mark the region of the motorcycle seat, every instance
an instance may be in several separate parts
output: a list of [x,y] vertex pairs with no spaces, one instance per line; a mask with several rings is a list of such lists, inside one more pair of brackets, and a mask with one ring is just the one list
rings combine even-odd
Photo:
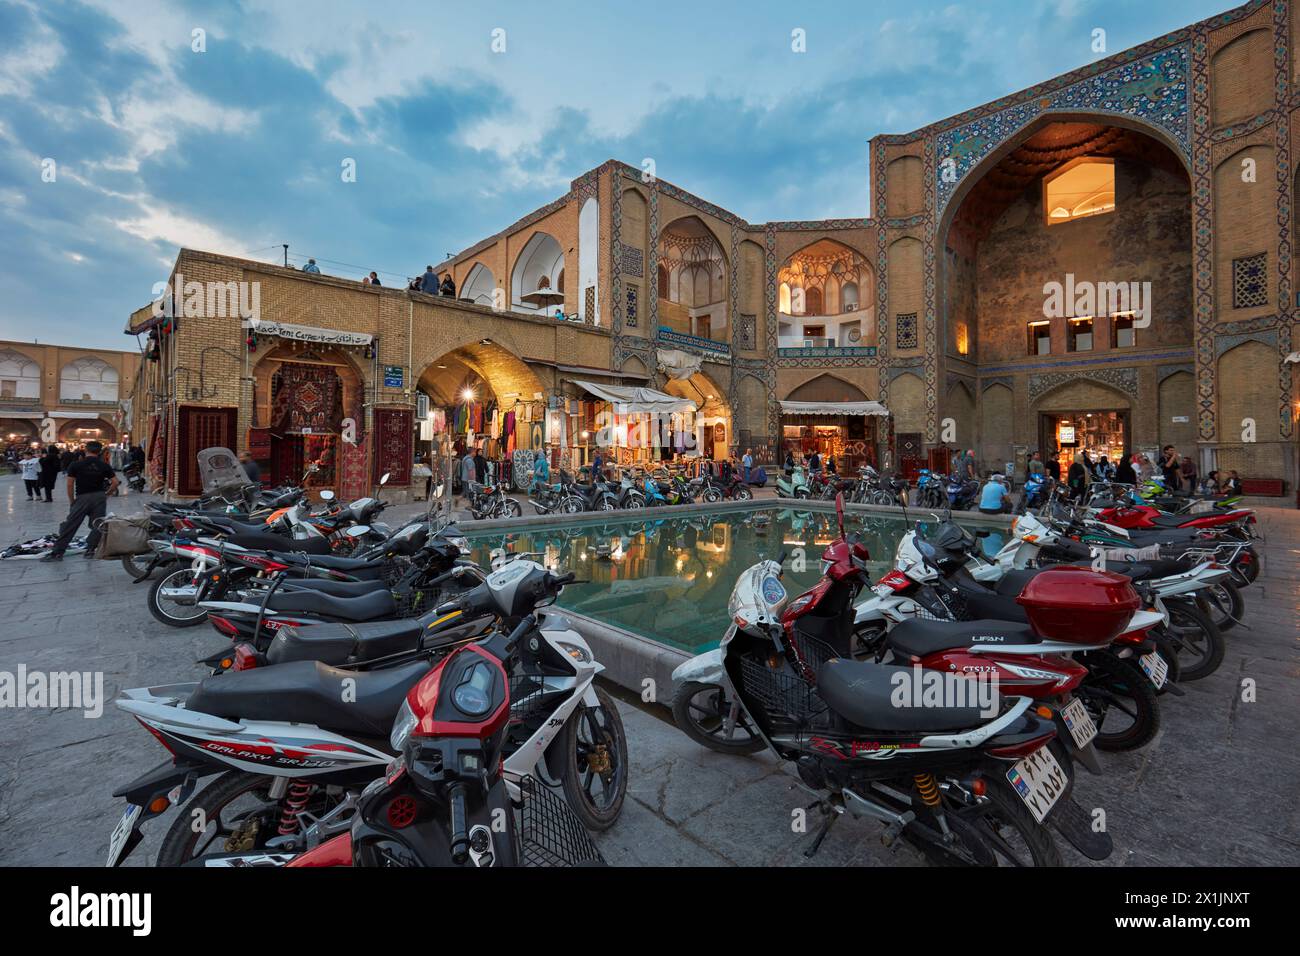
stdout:
[[286,578],[277,589],[277,593],[314,592],[339,597],[355,597],[382,590],[387,590],[387,584],[381,580],[341,581],[329,578]]
[[925,619],[913,619],[898,624],[887,635],[888,646],[899,655],[910,658],[921,658],[940,651],[986,645],[993,647],[1041,643],[1040,639],[1027,623],[996,620],[981,620],[948,622]]
[[305,660],[334,665],[374,659],[414,649],[425,627],[419,618],[366,623],[357,625],[346,623],[333,623],[281,628],[266,651],[268,664],[276,664]]
[[838,658],[823,664],[818,673],[817,688],[819,695],[831,709],[851,723],[865,729],[886,731],[925,732],[972,728],[990,720],[976,707],[895,706],[896,674],[907,673],[910,679],[911,669]]
[[294,554],[281,551],[272,551],[271,556],[279,562],[298,566],[310,566],[347,572],[383,568],[384,558],[363,559],[341,556],[325,553]]
[[290,551],[319,556],[329,555],[331,550],[328,540],[323,537],[315,537],[296,539],[263,531],[248,533],[244,532],[228,535],[227,540],[232,544],[249,549],[271,551],[282,555]]
[[304,591],[276,592],[267,599],[267,607],[272,610],[320,615],[348,621],[368,621],[395,615],[397,610],[392,593],[385,588],[355,597],[339,597],[315,591]]
[[[1140,561],[1106,561],[1104,570],[1126,576],[1134,580],[1152,580],[1187,572],[1190,568],[1177,560],[1169,559],[1148,559]],[[1079,566],[1091,566],[1089,562],[1080,561]]]
[[185,704],[187,710],[228,718],[308,723],[335,731],[387,739],[396,714],[407,693],[431,668],[427,662],[419,661],[393,668],[364,672],[334,668],[317,661],[296,661],[279,666],[231,672],[202,680]]
[[1168,528],[1181,528],[1188,522],[1195,520],[1204,515],[1169,515],[1159,514],[1151,517],[1151,521],[1159,527]]

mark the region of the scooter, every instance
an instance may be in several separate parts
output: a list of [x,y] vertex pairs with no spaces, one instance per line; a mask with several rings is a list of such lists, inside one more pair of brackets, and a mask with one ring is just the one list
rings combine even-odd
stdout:
[[779,476],[776,480],[776,488],[778,497],[784,498],[807,499],[811,497],[811,490],[805,469],[801,466],[796,466],[790,476]]

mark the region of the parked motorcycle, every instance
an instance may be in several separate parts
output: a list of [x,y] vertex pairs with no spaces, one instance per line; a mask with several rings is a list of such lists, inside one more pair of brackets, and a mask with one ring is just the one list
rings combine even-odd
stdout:
[[789,476],[783,475],[777,477],[776,482],[777,497],[784,498],[807,499],[812,495],[806,471],[802,466],[796,466]]

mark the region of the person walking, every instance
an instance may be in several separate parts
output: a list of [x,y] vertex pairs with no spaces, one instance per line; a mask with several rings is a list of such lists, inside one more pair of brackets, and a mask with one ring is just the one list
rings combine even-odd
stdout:
[[471,484],[478,483],[474,457],[474,449],[467,449],[460,463],[460,476],[463,496],[467,507],[472,499]]
[[1089,474],[1085,463],[1086,459],[1084,452],[1078,452],[1067,473],[1067,482],[1071,499],[1081,501],[1084,496],[1087,487]]
[[73,537],[84,521],[89,519],[90,527],[84,556],[89,559],[93,556],[101,534],[96,522],[106,514],[107,496],[116,491],[118,480],[113,470],[101,456],[103,446],[97,440],[86,444],[86,456],[69,466],[67,477],[67,490],[70,506],[69,514],[60,527],[58,536],[50,553],[40,560],[44,562],[60,561]]
[[752,449],[747,447],[741,461],[743,478],[746,485],[750,484],[751,476],[751,469],[753,465]]
[[1137,482],[1137,477],[1133,461],[1134,456],[1126,453],[1120,460],[1120,463],[1116,470],[1114,478],[1116,482],[1128,485],[1135,485]]
[[44,493],[44,501],[51,504],[53,491],[61,466],[61,460],[59,451],[55,445],[48,445],[40,460],[41,472],[41,487]]
[[543,451],[539,449],[535,451],[532,472],[532,480],[529,487],[529,495],[535,495],[549,484],[549,463]]
[[23,453],[19,464],[29,501],[36,501],[40,499],[40,463],[34,452],[28,450]]
[[482,453],[482,446],[475,446],[473,459],[476,475],[476,479],[479,484],[486,484],[489,470],[487,461]]

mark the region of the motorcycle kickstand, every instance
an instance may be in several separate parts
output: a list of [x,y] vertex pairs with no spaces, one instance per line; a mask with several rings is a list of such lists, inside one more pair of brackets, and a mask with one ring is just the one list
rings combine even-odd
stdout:
[[814,838],[812,845],[802,854],[810,860],[819,850],[822,843],[833,825],[844,811],[842,807],[838,807],[829,801],[819,800],[805,808],[805,810],[819,809],[823,816],[823,822]]

